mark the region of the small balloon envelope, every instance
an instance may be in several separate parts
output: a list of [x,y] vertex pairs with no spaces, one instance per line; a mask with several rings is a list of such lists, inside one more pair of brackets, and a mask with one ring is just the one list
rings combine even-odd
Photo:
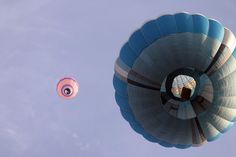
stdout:
[[59,96],[65,99],[69,99],[74,98],[77,94],[79,89],[79,85],[75,79],[68,77],[67,78],[63,78],[58,82],[57,87],[57,92]]

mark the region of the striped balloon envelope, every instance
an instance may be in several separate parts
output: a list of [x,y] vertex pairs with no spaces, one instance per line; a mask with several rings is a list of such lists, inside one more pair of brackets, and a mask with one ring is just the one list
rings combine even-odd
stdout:
[[115,72],[113,80],[113,84],[115,89],[115,97],[120,109],[122,115],[129,123],[134,130],[148,140],[152,142],[156,142],[163,146],[168,147],[187,148],[193,146],[199,146],[207,142],[215,140],[221,135],[231,128],[236,118],[236,51],[234,52],[236,43],[234,34],[217,21],[198,14],[179,13],[172,15],[164,15],[154,20],[149,21],[133,33],[121,49],[119,56],[115,64]]

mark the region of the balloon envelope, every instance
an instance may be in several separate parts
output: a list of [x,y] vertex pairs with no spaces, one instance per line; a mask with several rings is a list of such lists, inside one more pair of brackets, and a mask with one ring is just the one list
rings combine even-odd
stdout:
[[116,101],[120,108],[121,113],[135,131],[144,136],[147,140],[158,143],[166,147],[187,148],[191,146],[199,146],[208,141],[212,141],[216,139],[230,128],[236,118],[236,61],[234,52],[236,43],[234,34],[217,21],[198,14],[179,13],[172,15],[164,15],[154,20],[149,21],[133,33],[121,49],[120,54],[115,64],[115,73],[113,81]]
[[57,92],[59,96],[65,99],[69,99],[73,98],[77,95],[79,87],[79,86],[75,79],[71,78],[64,78],[60,80],[57,85]]

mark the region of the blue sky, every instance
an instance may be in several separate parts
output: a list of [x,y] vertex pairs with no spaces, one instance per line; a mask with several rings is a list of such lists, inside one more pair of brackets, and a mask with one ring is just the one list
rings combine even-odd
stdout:
[[[200,13],[219,21],[226,27],[236,33],[236,26],[234,18],[236,14],[235,8],[236,2],[232,0],[217,1],[211,0],[147,0],[89,0],[0,0],[0,69],[1,73],[0,82],[0,156],[5,157],[68,157],[72,156],[85,157],[114,157],[127,156],[144,157],[203,156],[235,156],[236,130],[235,126],[218,140],[207,144],[201,147],[182,150],[174,148],[165,148],[157,144],[148,141],[134,131],[122,117],[114,98],[114,90],[112,84],[113,70],[115,60],[123,43],[125,43],[132,32],[150,19],[154,19],[163,14],[173,13],[184,11],[191,13]],[[80,89],[77,98],[70,100],[61,99],[56,92],[56,85],[61,77],[71,76],[77,79],[80,85]]]

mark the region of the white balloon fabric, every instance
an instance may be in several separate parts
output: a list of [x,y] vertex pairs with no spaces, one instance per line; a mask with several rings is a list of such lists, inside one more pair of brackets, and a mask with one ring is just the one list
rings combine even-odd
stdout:
[[173,15],[164,15],[156,19],[145,23],[141,28],[134,32],[122,48],[118,59],[115,64],[115,73],[113,81],[116,100],[123,116],[130,124],[135,131],[141,134],[150,141],[155,142],[167,147],[187,148],[191,146],[199,146],[208,141],[212,141],[216,139],[230,128],[236,119],[236,60],[234,52],[236,42],[234,34],[215,20],[211,19],[199,14],[178,13]]

